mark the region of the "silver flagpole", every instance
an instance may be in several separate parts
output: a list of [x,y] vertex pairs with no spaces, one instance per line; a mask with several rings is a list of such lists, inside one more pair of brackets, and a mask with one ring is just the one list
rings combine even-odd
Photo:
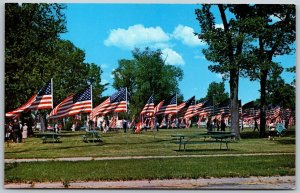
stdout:
[[[93,108],[93,100],[92,89],[92,85],[90,85],[91,99],[91,110],[92,112]],[[94,124],[96,123],[93,123],[93,120],[90,121],[89,117],[91,116],[88,116],[87,119],[87,121]],[[90,115],[91,113],[90,111]],[[92,126],[90,127],[92,128]],[[92,130],[93,130],[94,129],[92,129]]]
[[128,107],[127,94],[127,86],[126,88],[126,112],[128,112]]
[[52,110],[53,108],[53,78],[51,78],[51,88],[52,102]]

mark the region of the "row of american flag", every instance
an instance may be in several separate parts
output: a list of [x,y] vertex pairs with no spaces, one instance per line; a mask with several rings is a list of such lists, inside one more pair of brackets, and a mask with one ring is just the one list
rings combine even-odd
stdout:
[[[82,90],[75,94],[72,94],[65,99],[54,108],[53,107],[53,81],[51,80],[35,94],[24,104],[20,107],[10,112],[6,113],[6,117],[11,118],[19,117],[21,113],[29,110],[48,109],[52,109],[49,118],[54,119],[72,116],[82,113],[90,113],[90,119],[93,120],[98,116],[102,116],[112,112],[114,113],[119,112],[127,112],[128,97],[127,88],[122,88],[120,89],[95,108],[92,107],[92,87],[90,86]],[[146,117],[153,117],[157,115],[172,115],[176,114],[179,118],[189,119],[195,115],[204,116],[215,115],[230,116],[230,101],[228,100],[215,105],[209,100],[196,104],[195,101],[195,96],[182,103],[177,106],[177,94],[173,94],[170,98],[160,101],[155,107],[153,94],[148,100],[141,112],[139,116]],[[268,110],[266,114],[267,119],[275,118],[279,116],[287,118],[291,116],[291,111],[288,109],[282,110],[278,105],[275,108]],[[243,109],[242,117],[245,119],[253,119],[259,117],[259,111],[252,108]]]
[[82,113],[90,113],[90,118],[100,115],[104,115],[110,112],[127,112],[127,89],[123,88],[121,89],[103,102],[100,105],[93,109],[92,104],[92,87],[90,86],[80,91],[75,94],[72,94],[65,99],[54,108],[53,107],[53,83],[52,79],[35,94],[24,104],[18,108],[12,111],[8,112],[5,116],[9,118],[16,118],[20,116],[22,112],[25,112],[30,110],[47,109],[52,109],[49,116],[49,119],[54,119],[63,118],[69,116],[73,116]]

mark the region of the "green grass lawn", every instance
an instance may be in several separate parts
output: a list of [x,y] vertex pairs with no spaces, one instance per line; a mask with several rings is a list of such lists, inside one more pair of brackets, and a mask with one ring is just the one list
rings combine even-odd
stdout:
[[[84,132],[62,132],[61,143],[42,143],[42,139],[34,137],[27,139],[25,143],[13,143],[5,146],[5,158],[15,159],[16,158],[47,158],[70,157],[95,157],[148,156],[155,156],[206,155],[243,154],[248,154],[252,153],[258,155],[239,156],[213,157],[183,158],[184,157],[156,159],[138,159],[91,161],[79,161],[75,162],[61,161],[55,161],[5,164],[5,182],[61,181],[66,182],[72,181],[105,180],[161,179],[178,178],[238,177],[295,175],[295,131],[293,127],[284,137],[275,137],[275,140],[269,140],[266,138],[258,138],[258,133],[253,133],[251,129],[244,129],[241,133],[241,139],[236,143],[229,144],[231,151],[219,150],[219,144],[203,144],[189,145],[187,151],[178,151],[178,145],[172,143],[171,134],[192,134],[198,132],[205,132],[204,128],[192,128],[188,129],[162,129],[157,132],[150,131],[140,134],[123,133],[122,131],[102,134],[102,138],[103,142],[93,143],[84,143],[81,137]],[[292,153],[292,155],[259,155],[259,153]]]
[[59,181],[63,182],[78,181],[114,180],[127,180],[150,179],[189,179],[217,177],[238,177],[261,176],[272,176],[295,175],[295,156],[291,155],[284,155],[282,156],[251,156],[229,157],[213,157],[191,158],[176,158],[154,159],[122,160],[96,161],[83,161],[75,162],[55,161],[35,163],[23,163],[5,164],[5,182],[28,182],[32,181],[36,182],[53,181],[51,182]]
[[148,131],[147,133],[137,134],[125,133],[121,131],[117,133],[108,133],[102,134],[102,138],[103,142],[97,143],[85,143],[80,136],[85,132],[63,132],[61,139],[62,143],[42,143],[41,139],[34,137],[27,139],[25,143],[13,143],[5,146],[5,158],[46,158],[69,157],[82,157],[86,156],[91,157],[128,156],[144,156],[167,155],[178,155],[189,154],[202,155],[207,154],[258,153],[295,153],[295,137],[294,130],[290,131],[285,137],[275,137],[275,141],[264,138],[258,138],[258,133],[253,133],[251,129],[244,129],[241,134],[242,138],[238,143],[229,144],[231,151],[226,151],[225,149],[219,150],[219,144],[205,144],[187,145],[187,151],[177,151],[179,146],[171,142],[171,135],[179,133],[188,133],[205,132],[205,128],[190,128],[188,129],[162,129],[157,132]]

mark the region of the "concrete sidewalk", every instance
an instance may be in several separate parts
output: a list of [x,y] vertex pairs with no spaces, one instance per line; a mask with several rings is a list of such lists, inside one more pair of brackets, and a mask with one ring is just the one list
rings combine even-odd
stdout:
[[238,178],[219,178],[201,179],[203,178],[195,179],[178,179],[156,180],[144,180],[122,181],[92,181],[84,182],[80,181],[76,182],[69,182],[65,183],[66,187],[63,182],[48,182],[36,183],[38,182],[30,183],[16,183],[4,184],[4,188],[10,189],[29,188],[35,188],[40,189],[49,188],[53,189],[60,188],[58,189],[64,188],[83,189],[81,188],[98,189],[203,189],[226,190],[232,189],[255,190],[271,190],[291,190],[296,188],[295,182],[297,178],[294,176],[281,176],[277,177],[260,177]]

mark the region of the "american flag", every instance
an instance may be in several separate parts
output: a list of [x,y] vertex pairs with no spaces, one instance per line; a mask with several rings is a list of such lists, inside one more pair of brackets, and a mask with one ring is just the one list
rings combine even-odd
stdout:
[[[217,115],[228,115],[230,114],[229,110],[230,112],[230,100],[229,99],[222,102],[215,106],[215,110],[214,114]],[[238,110],[241,111],[241,109]]]
[[273,112],[273,118],[276,118],[280,115],[281,111],[281,110],[280,106],[276,106],[273,110],[274,114]]
[[132,128],[135,124],[135,116],[134,114],[129,125],[129,128]]
[[104,115],[110,112],[127,112],[127,89],[125,88],[121,88],[120,90],[115,93],[110,97],[107,99],[102,103],[93,109],[90,115],[90,119],[92,119],[99,115]]
[[199,115],[204,116],[210,115],[213,114],[213,106],[211,101],[209,100],[205,101],[204,101],[202,106],[201,107],[198,111]]
[[117,117],[114,115],[111,120],[109,126],[111,128],[116,128],[117,124]]
[[168,100],[164,101],[163,105],[160,107],[156,114],[156,115],[165,114],[171,114],[169,113],[176,114],[177,112],[177,95],[175,94],[171,96]]
[[108,106],[110,102],[110,98],[107,98],[106,100],[93,109],[91,113],[90,114],[90,120],[93,120],[98,114],[99,116],[99,112],[104,108]]
[[92,110],[92,105],[91,92],[92,88],[91,87],[87,87],[87,88],[73,95],[69,96],[65,99],[51,111],[49,119],[60,118],[62,118],[68,116],[72,116],[81,113],[90,113]]
[[201,110],[202,107],[204,103],[198,103],[194,105],[194,111],[197,112],[200,110]]
[[143,115],[143,114],[147,114],[148,116],[152,116],[154,113],[154,99],[152,94],[148,100],[146,104],[142,110],[140,114]]
[[248,119],[246,120],[250,119],[254,119],[255,115],[255,111],[254,108],[250,108],[246,109],[243,109],[242,113],[243,112],[242,116],[243,118],[244,119]]
[[154,109],[154,115],[156,115],[156,114],[162,106],[164,104],[164,100],[162,101],[158,104],[156,106]]
[[194,116],[195,102],[195,96],[192,97],[185,102],[178,106],[184,106],[179,110],[178,111],[178,117],[182,117],[186,119],[190,118]]
[[29,110],[47,109],[53,107],[52,87],[52,78],[46,85],[39,90],[37,94],[33,95],[27,102],[20,107],[14,110],[7,113],[6,112],[6,117],[17,117],[23,112]]
[[284,109],[281,114],[282,115],[280,115],[282,120],[290,119],[292,112],[291,110],[287,108],[288,109]]

